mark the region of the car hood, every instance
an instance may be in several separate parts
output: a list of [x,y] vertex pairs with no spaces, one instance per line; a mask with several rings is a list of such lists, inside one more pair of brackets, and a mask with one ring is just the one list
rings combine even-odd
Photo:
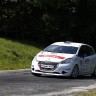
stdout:
[[55,53],[51,52],[41,51],[42,52],[38,53],[36,57],[38,61],[45,61],[49,62],[47,61],[52,62],[60,62],[68,58],[72,58],[75,54],[71,54],[59,53]]

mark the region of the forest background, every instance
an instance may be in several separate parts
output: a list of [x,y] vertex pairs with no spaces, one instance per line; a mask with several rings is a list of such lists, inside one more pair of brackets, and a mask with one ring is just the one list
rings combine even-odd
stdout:
[[8,38],[13,40],[22,41],[34,42],[45,46],[53,42],[62,41],[70,41],[81,42],[86,43],[92,45],[96,50],[96,43],[95,45],[96,37],[96,0],[0,0],[0,37]]

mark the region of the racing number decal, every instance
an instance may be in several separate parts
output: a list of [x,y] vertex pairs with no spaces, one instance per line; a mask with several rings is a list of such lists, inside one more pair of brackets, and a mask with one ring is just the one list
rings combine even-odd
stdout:
[[39,55],[39,57],[52,57],[53,58],[64,59],[64,57],[55,55]]

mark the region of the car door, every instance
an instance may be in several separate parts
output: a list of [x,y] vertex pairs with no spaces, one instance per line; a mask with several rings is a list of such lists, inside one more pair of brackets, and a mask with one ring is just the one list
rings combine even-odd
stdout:
[[80,66],[80,70],[82,74],[88,74],[90,71],[90,65],[92,61],[92,56],[91,58],[90,52],[88,48],[90,47],[86,45],[84,45],[82,46],[81,47],[79,51],[78,55],[80,58],[81,63]]
[[86,59],[88,58],[89,59],[89,63],[88,72],[91,73],[93,72],[95,65],[96,59],[95,61],[96,57],[95,53],[91,46],[86,46],[86,52],[87,56],[85,58],[85,63],[88,61]]

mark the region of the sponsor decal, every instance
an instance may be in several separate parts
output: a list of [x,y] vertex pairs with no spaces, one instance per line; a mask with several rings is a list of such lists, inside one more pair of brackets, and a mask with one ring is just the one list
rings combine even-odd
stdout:
[[49,57],[61,59],[64,59],[64,57],[55,55],[37,55],[40,57]]
[[85,62],[89,62],[89,59],[86,59]]

